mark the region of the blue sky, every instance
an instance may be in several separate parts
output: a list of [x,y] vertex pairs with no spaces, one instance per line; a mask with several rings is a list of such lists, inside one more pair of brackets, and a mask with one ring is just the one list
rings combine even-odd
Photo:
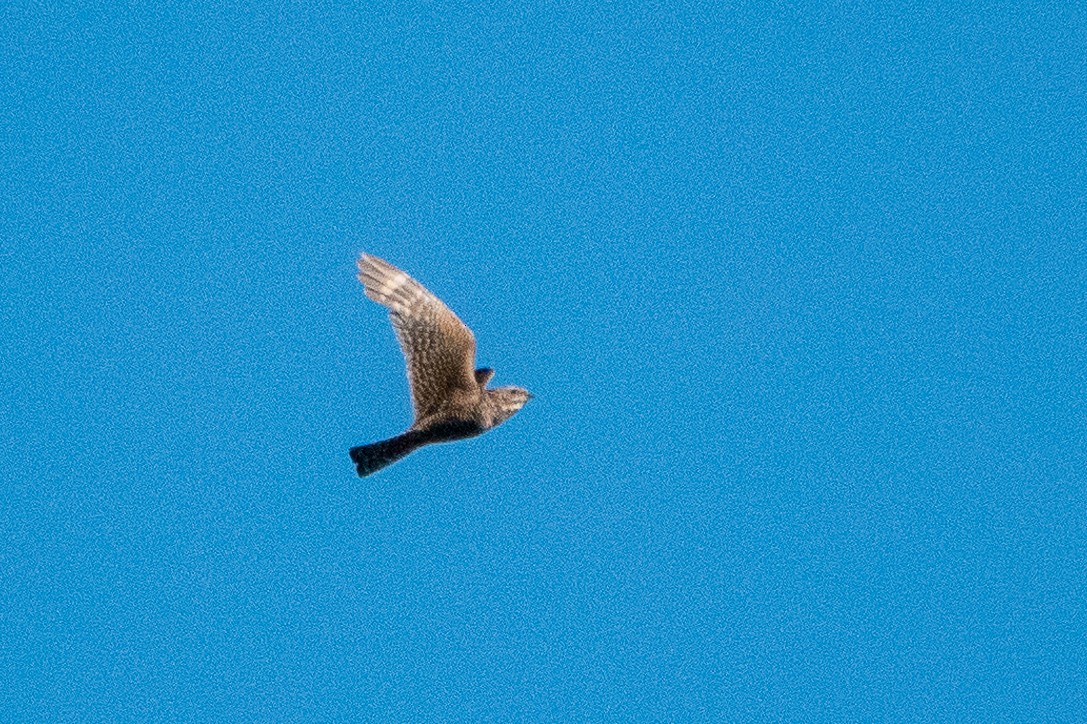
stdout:
[[[800,4],[707,3],[500,4],[482,9],[439,3],[7,6],[0,34],[0,412],[1,708],[15,719],[729,721],[1072,720],[1087,710],[1087,526],[1085,522],[1087,17],[1070,3]],[[506,425],[476,440],[425,449],[370,479],[356,479],[346,449],[399,432],[411,421],[403,364],[384,310],[363,297],[352,263],[364,249],[404,268],[447,302],[476,332],[480,362],[537,397]]]

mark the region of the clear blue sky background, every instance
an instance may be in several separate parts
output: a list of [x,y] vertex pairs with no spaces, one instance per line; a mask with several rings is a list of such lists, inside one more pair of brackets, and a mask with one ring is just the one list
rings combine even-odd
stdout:
[[[115,6],[12,2],[3,9],[0,96],[0,709],[16,719],[389,720],[1071,720],[1087,713],[1087,410],[1087,15],[1072,2],[875,4],[503,3],[472,11],[462,2]],[[441,297],[477,332],[480,363],[538,396],[508,424],[475,441],[426,449],[371,479],[356,479],[346,449],[401,431],[411,420],[403,364],[384,310],[364,298],[353,263],[363,249],[405,268]]]

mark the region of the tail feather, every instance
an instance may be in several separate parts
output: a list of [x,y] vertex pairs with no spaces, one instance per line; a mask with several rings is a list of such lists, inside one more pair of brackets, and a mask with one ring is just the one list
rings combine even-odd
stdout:
[[351,448],[349,452],[351,459],[355,463],[359,477],[365,477],[397,461],[425,444],[423,436],[414,431],[409,431],[395,437],[371,444]]

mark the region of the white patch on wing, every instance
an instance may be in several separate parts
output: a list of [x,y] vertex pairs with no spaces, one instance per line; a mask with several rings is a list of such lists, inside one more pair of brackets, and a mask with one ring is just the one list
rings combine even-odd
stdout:
[[397,289],[404,284],[408,277],[403,272],[396,272],[385,277],[381,280],[381,284],[379,291],[381,294],[387,296],[392,294]]

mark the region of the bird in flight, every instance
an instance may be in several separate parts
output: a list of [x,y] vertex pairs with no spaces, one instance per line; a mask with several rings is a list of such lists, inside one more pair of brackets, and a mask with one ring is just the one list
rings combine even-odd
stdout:
[[467,326],[440,300],[409,275],[381,259],[364,253],[357,259],[358,276],[369,299],[389,308],[390,319],[406,360],[407,372],[415,418],[410,428],[400,435],[378,442],[351,448],[349,452],[360,477],[372,474],[425,445],[474,437],[497,426],[515,414],[532,396],[527,390],[513,386],[486,388],[495,371],[488,368],[475,369],[475,338]]

